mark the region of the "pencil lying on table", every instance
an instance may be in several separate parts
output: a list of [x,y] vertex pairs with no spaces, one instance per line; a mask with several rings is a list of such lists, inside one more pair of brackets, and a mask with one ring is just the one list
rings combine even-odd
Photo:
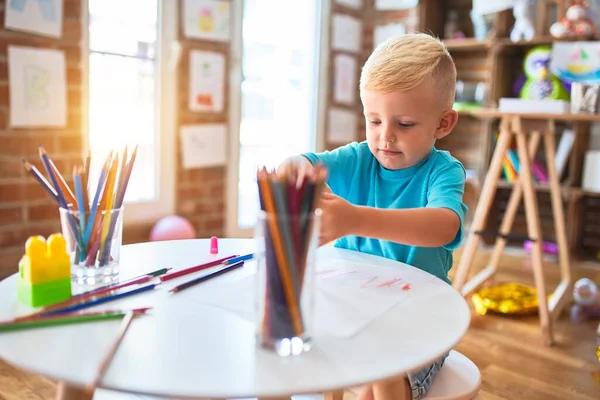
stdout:
[[169,292],[176,293],[186,289],[195,285],[213,278],[225,273],[243,266],[245,261],[239,261],[238,263],[232,264],[224,267],[218,270],[204,275],[194,279],[172,288]]
[[[129,311],[105,311],[103,312],[94,312],[83,314],[71,314],[64,316],[56,316],[27,321],[4,323],[0,324],[0,333],[39,328],[72,324],[119,319],[123,318]],[[136,314],[142,314],[148,311],[151,308],[140,308],[131,311]]]
[[196,272],[221,264],[225,261],[233,258],[238,256],[237,255],[233,255],[227,257],[212,261],[192,267],[177,271],[172,272],[161,276],[160,278],[161,282],[163,282]]

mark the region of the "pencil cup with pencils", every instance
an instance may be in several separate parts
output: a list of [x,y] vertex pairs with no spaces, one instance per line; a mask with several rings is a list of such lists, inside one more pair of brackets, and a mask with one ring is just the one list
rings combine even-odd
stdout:
[[314,261],[319,237],[321,211],[315,207],[324,182],[316,176],[296,186],[296,177],[279,176],[263,170],[258,173],[259,192],[262,210],[259,214],[255,232],[256,245],[257,249],[256,256],[258,267],[257,280],[257,341],[261,347],[275,351],[280,356],[298,355],[309,351],[313,344],[315,283]]
[[79,284],[96,284],[115,280],[119,273],[120,250],[122,242],[122,232],[124,205],[118,209],[100,210],[95,211],[93,206],[90,210],[81,212],[72,207],[59,209],[62,232],[67,241],[67,249],[71,257],[72,273],[72,279]]

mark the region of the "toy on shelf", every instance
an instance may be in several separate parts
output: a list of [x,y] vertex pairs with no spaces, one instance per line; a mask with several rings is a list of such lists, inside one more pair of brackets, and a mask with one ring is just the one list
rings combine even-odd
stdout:
[[550,30],[551,36],[558,39],[567,39],[571,40],[576,39],[582,39],[584,40],[597,38],[597,30],[594,21],[587,16],[588,6],[587,1],[583,0],[572,0],[565,13],[565,17],[551,25]]
[[569,100],[569,93],[562,81],[552,74],[550,70],[552,47],[547,45],[533,47],[526,55],[524,61],[524,77],[520,78],[515,84],[515,89],[521,99],[540,100],[548,99],[551,100]]
[[529,0],[521,0],[514,5],[513,12],[515,22],[510,34],[511,41],[516,42],[521,40],[530,41],[533,39],[535,33],[534,22],[535,18],[534,14],[533,3]]
[[25,245],[25,254],[20,261],[19,265],[18,286],[18,297],[20,301],[32,307],[39,307],[49,305],[69,299],[72,295],[71,284],[70,258],[67,252],[65,238],[60,234],[51,234],[46,241],[42,236],[29,237]]
[[585,319],[600,319],[600,293],[595,282],[588,278],[581,278],[574,284],[573,295],[575,302],[571,309],[571,319],[575,322],[579,322]]

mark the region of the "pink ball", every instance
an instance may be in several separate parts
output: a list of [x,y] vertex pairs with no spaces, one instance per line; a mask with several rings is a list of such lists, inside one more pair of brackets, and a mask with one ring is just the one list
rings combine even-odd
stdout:
[[155,224],[150,233],[149,241],[162,241],[173,240],[192,239],[196,237],[196,233],[195,229],[191,223],[183,217],[173,215],[162,218]]

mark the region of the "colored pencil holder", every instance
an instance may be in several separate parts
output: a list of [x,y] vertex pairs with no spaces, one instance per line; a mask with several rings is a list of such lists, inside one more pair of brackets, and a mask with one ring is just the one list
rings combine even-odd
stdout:
[[122,243],[122,233],[124,206],[117,209],[103,210],[95,210],[90,205],[90,211],[81,212],[71,206],[69,209],[59,208],[62,233],[66,239],[67,247],[71,262],[71,271],[72,281],[79,284],[95,285],[101,283],[111,282],[118,279],[120,267],[120,251]]
[[302,215],[270,214],[260,211],[255,229],[257,272],[257,342],[261,348],[272,350],[281,356],[298,355],[309,351],[313,344],[315,285],[315,254],[318,244],[320,221],[320,209]]

